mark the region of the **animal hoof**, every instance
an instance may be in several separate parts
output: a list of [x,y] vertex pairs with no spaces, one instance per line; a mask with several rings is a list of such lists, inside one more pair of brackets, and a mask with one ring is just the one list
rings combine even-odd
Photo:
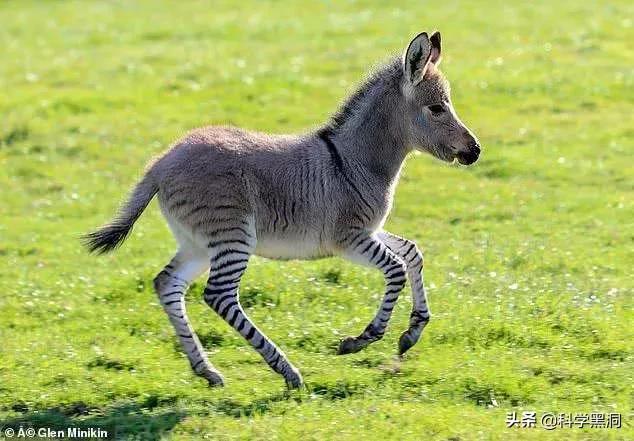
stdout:
[[224,387],[224,379],[222,375],[217,371],[210,369],[206,369],[198,374],[204,378],[208,381],[209,387]]
[[354,337],[347,337],[341,341],[336,355],[342,355],[359,352],[365,345],[361,344],[358,338]]
[[402,355],[401,356],[411,348],[415,343],[407,330],[400,336],[399,341],[399,355]]
[[208,380],[208,386],[212,388],[220,387],[224,387],[224,381],[223,379],[220,379],[216,380]]
[[293,370],[292,374],[287,376],[286,379],[286,383],[289,389],[299,389],[303,384],[303,379],[301,375],[298,370],[294,369]]

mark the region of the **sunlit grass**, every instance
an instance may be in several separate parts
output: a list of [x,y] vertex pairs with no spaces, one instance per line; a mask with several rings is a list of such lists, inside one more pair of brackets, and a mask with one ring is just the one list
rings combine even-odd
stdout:
[[[499,2],[336,2],[239,2],[19,2],[0,3],[0,339],[0,426],[19,422],[58,427],[74,424],[114,427],[121,438],[238,439],[390,439],[631,438],[632,349],[633,239],[632,185],[634,150],[631,117],[634,103],[632,5],[627,2],[529,2],[515,5]],[[308,387],[292,394],[240,337],[202,303],[200,280],[188,295],[190,316],[212,359],[228,380],[224,390],[210,389],[191,372],[151,288],[151,280],[171,256],[175,246],[153,203],[122,250],[111,256],[95,259],[79,248],[77,236],[107,220],[150,158],[188,129],[207,124],[230,124],[272,132],[303,131],[323,121],[368,69],[402,48],[413,34],[426,29],[443,31],[443,67],[452,83],[454,103],[462,118],[479,136],[486,151],[473,169],[451,167],[422,155],[408,158],[387,229],[417,241],[426,256],[425,277],[434,318],[421,342],[402,361],[395,359],[397,336],[408,325],[409,292],[401,297],[385,339],[354,356],[334,356],[339,338],[362,331],[378,305],[383,283],[377,272],[336,259],[313,262],[277,262],[254,258],[242,285],[250,315],[301,369]],[[618,412],[624,414],[624,429],[505,430],[505,413],[513,410],[563,413]]]

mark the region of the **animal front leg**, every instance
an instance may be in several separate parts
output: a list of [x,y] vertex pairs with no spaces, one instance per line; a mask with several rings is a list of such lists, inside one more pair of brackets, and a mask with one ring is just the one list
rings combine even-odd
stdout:
[[350,235],[350,240],[343,241],[346,246],[346,256],[351,260],[373,266],[381,270],[385,276],[386,290],[380,306],[374,318],[359,336],[343,339],[339,347],[338,355],[357,352],[373,342],[379,340],[383,337],[397,299],[404,286],[406,280],[405,273],[405,263],[381,241],[368,232],[363,231],[359,233]]
[[384,231],[377,235],[386,245],[404,261],[407,266],[407,273],[411,284],[413,305],[410,320],[409,327],[401,336],[399,340],[399,354],[402,355],[414,345],[419,340],[424,328],[430,320],[431,316],[429,309],[425,290],[423,282],[423,256],[414,242]]

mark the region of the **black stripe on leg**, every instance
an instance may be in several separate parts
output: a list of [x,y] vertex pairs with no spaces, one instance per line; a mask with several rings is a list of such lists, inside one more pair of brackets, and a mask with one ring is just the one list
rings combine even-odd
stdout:
[[235,323],[235,321],[240,312],[239,308],[236,308],[233,313],[231,317],[228,321],[229,325],[233,327]]
[[211,296],[204,295],[204,298],[207,303],[212,309],[217,310],[217,308],[223,302],[227,299],[235,296],[236,295],[232,292],[228,294],[226,294],[223,296]]
[[231,276],[240,273],[244,272],[244,268],[240,267],[242,268],[237,268],[232,270],[224,271],[225,272],[216,273],[213,278],[215,280],[220,279],[227,276]]
[[373,252],[371,259],[373,260],[377,255],[380,250],[381,250],[381,247],[378,243],[374,251]]
[[240,281],[240,277],[237,278],[223,281],[219,281],[214,278],[214,279],[210,280],[207,282],[207,286],[214,286],[216,290],[217,289],[227,289],[225,285],[234,285],[235,288],[238,285]]
[[243,329],[247,321],[245,317],[242,317],[242,320],[238,327],[236,329],[240,334]]
[[182,291],[174,291],[169,293],[163,294],[161,296],[162,298],[169,297],[178,294],[182,294]]
[[236,306],[238,305],[237,301],[232,301],[225,306],[223,310],[219,312],[220,315],[224,318],[225,318],[227,313],[231,307]]
[[228,291],[232,291],[235,290],[235,287],[223,288],[212,289],[208,287],[206,287],[204,291],[204,295],[207,296],[214,296],[222,294]]
[[[229,260],[223,263],[223,264],[216,268],[211,268],[214,270],[220,270],[227,267],[240,263],[247,263],[249,259],[235,259],[233,260]],[[245,266],[240,268],[242,269],[246,268],[246,264]]]
[[361,251],[361,254],[365,254],[370,248],[370,246],[371,248],[373,244],[374,246],[374,242],[370,241],[369,241],[368,245],[362,250],[364,251]]
[[232,254],[238,254],[245,255],[249,256],[251,253],[246,251],[234,249],[227,249],[218,253],[214,256],[214,260],[218,261],[217,260],[225,256]]
[[207,245],[208,248],[212,248],[227,244],[238,244],[243,245],[250,248],[250,244],[243,240],[239,239],[226,239],[228,240],[224,240],[210,241]]
[[413,243],[412,242],[408,248],[408,250],[404,253],[402,254],[405,256],[409,255],[410,252],[415,248],[415,244]]
[[[407,248],[407,251],[404,252],[403,255],[406,256],[413,251],[411,250],[417,245],[413,242],[411,242]],[[404,249],[407,244],[407,242],[405,242],[405,244],[399,249]]]
[[403,271],[401,266],[399,265],[395,265],[395,266],[389,269],[385,272],[385,276],[387,277],[391,277],[393,276],[392,272],[395,271],[401,271],[404,277],[405,273]]
[[219,313],[220,308],[223,303],[227,300],[235,298],[236,294],[233,290],[230,294],[222,296],[222,297],[219,296],[217,301],[214,302],[214,306],[213,308],[215,311]]
[[415,319],[417,323],[419,323],[424,322],[429,320],[429,317],[424,315],[424,314],[428,314],[428,309],[426,309],[422,311],[412,311],[410,315],[410,319]]
[[274,368],[276,366],[280,359],[280,354],[276,352],[276,356],[275,360],[271,360],[271,363],[270,361],[269,365]]
[[384,260],[386,260],[385,264],[386,262],[390,260],[389,253],[388,255],[387,249],[384,248],[380,257],[376,264],[377,266],[382,267],[384,264]]
[[405,281],[403,280],[400,280],[396,281],[392,281],[386,284],[386,287],[392,287],[392,286],[396,287],[404,285]]

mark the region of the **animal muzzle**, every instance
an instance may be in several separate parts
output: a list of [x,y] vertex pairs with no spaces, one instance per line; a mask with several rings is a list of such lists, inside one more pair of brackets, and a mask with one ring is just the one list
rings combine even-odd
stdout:
[[459,163],[463,165],[470,165],[476,162],[478,159],[481,151],[479,143],[475,139],[469,142],[467,149],[463,151],[459,151],[456,155]]

